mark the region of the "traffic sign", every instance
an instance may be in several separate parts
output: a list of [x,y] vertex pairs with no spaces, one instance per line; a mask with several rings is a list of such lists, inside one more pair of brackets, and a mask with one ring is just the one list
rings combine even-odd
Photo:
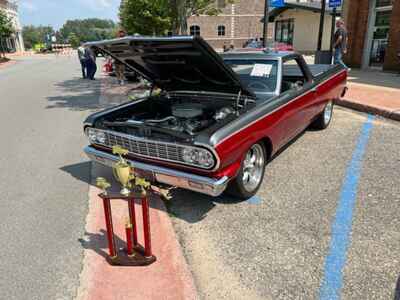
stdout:
[[285,5],[284,0],[269,0],[269,6],[272,7],[284,7]]
[[336,8],[341,6],[342,4],[342,0],[329,0],[329,7],[332,8]]

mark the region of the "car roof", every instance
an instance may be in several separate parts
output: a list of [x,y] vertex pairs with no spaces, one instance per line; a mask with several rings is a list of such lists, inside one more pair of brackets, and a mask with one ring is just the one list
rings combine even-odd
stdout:
[[222,58],[225,59],[257,59],[261,58],[266,59],[271,59],[275,60],[280,59],[287,59],[293,57],[297,57],[298,55],[297,53],[289,51],[271,51],[260,49],[249,50],[247,49],[237,49],[239,50],[235,50],[227,52],[221,53]]

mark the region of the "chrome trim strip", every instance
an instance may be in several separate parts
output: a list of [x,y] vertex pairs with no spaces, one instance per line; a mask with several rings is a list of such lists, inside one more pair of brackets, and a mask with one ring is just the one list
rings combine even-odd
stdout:
[[[241,128],[241,130],[243,130],[249,127],[254,124],[270,115],[284,107],[290,104],[300,98],[312,92],[312,89],[310,89],[304,93],[294,98],[288,102],[283,105],[278,107],[270,112],[260,117]],[[214,145],[212,146],[216,147],[218,146],[228,139],[238,133],[237,132],[237,131],[230,134],[219,141]],[[318,84],[314,87],[313,88],[317,88],[325,83],[331,79],[333,78],[331,77]],[[338,76],[347,71],[346,69],[343,69],[342,72],[335,74],[335,77]]]
[[[147,158],[156,159],[162,161],[172,162],[172,163],[189,166],[209,171],[214,171],[218,169],[220,164],[220,160],[219,157],[214,149],[208,145],[202,144],[195,144],[199,147],[194,147],[189,145],[183,144],[173,143],[156,140],[153,140],[122,133],[110,130],[104,130],[93,127],[90,128],[99,132],[104,132],[105,134],[109,133],[113,135],[128,139],[129,140],[146,143],[146,147],[148,147],[147,143],[161,144],[168,145],[174,147],[179,147],[191,149],[197,149],[202,148],[211,152],[215,159],[215,163],[213,168],[206,168],[199,165],[188,163],[184,161],[167,159],[160,157],[156,157],[142,154],[134,152],[129,152],[134,155]],[[94,143],[101,146],[109,147],[110,146],[105,144],[99,143]],[[168,150],[166,146],[166,151],[168,154]]]
[[[147,171],[152,173],[157,182],[166,184],[186,189],[216,197],[223,193],[226,188],[230,178],[226,176],[218,179],[197,175],[175,170],[154,165],[152,165],[128,159],[127,161],[136,169]],[[118,161],[118,157],[114,155],[101,151],[97,150],[93,147],[87,146],[84,151],[90,159],[101,164],[111,167]]]

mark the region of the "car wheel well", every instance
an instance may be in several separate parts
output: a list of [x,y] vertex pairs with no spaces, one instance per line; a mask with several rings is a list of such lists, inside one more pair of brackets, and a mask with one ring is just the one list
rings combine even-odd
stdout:
[[265,137],[261,139],[260,142],[262,142],[262,143],[264,147],[265,148],[267,161],[270,160],[272,153],[273,150],[272,143],[269,137]]

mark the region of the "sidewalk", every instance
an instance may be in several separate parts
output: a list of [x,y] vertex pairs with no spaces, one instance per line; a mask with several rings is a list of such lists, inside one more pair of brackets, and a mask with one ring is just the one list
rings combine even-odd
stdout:
[[352,70],[349,75],[348,82],[348,86],[349,88],[344,98],[338,101],[337,104],[346,107],[356,110],[378,115],[395,120],[400,121],[400,76],[396,74],[373,71]]

